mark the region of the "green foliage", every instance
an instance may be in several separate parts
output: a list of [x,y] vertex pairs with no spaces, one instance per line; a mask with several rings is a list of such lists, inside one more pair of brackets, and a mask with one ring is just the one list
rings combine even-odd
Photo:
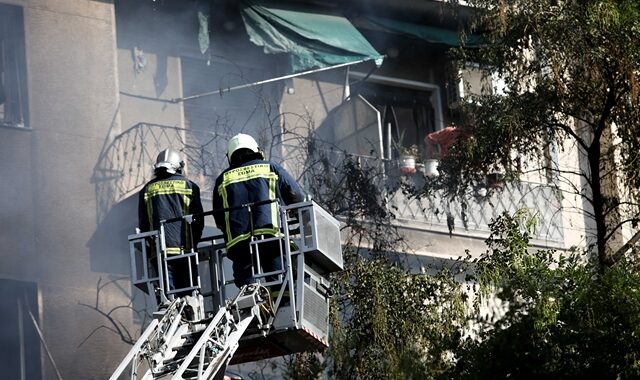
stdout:
[[324,368],[323,362],[317,353],[304,352],[292,355],[288,358],[288,362],[283,373],[283,378],[289,380],[298,380],[315,379],[319,378]]
[[340,296],[335,300],[336,312],[332,321],[333,333],[330,352],[331,362],[330,377],[350,379],[367,379],[380,378],[381,374],[390,379],[414,378],[419,379],[437,378],[452,365],[449,355],[458,344],[461,326],[464,321],[465,299],[460,286],[449,272],[444,271],[434,276],[423,274],[410,274],[381,257],[370,259],[361,258],[347,271],[343,272],[337,282],[341,287]]
[[582,256],[575,254],[565,256],[553,251],[531,251],[529,237],[533,224],[527,214],[522,212],[513,217],[504,215],[492,225],[493,234],[488,240],[489,250],[475,264],[474,278],[480,286],[482,299],[498,298],[506,310],[494,320],[483,318],[478,313],[474,319],[478,335],[467,337],[457,353],[457,366],[450,374],[451,378],[470,379],[501,378],[547,378],[551,379],[594,378],[602,379],[633,378],[640,376],[640,342],[637,338],[640,333],[640,274],[634,265],[618,265],[601,271],[596,263],[584,261]]
[[[633,0],[536,1],[516,0],[496,2],[492,0],[468,0],[467,4],[475,9],[474,29],[484,34],[487,43],[479,48],[462,46],[453,53],[453,58],[462,66],[469,62],[475,62],[488,72],[499,74],[506,84],[505,95],[485,94],[469,98],[461,110],[462,123],[474,126],[472,138],[459,141],[439,164],[440,178],[433,185],[447,189],[450,194],[460,194],[483,174],[497,166],[506,169],[507,178],[516,178],[518,174],[529,169],[525,164],[535,162],[549,170],[555,170],[556,177],[576,194],[581,196],[592,206],[596,230],[596,245],[601,265],[611,265],[621,256],[609,242],[626,222],[635,225],[640,221],[640,207],[636,200],[626,204],[607,194],[607,188],[623,180],[634,193],[640,186],[640,68],[640,2]],[[559,147],[570,140],[588,162],[579,170],[560,170],[540,159],[551,142],[557,142]],[[578,184],[566,174],[583,177],[583,184]]]

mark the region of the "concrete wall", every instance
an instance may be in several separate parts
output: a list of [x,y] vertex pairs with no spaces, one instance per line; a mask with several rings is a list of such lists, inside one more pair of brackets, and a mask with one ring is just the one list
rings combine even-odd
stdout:
[[176,19],[182,20],[186,15],[172,15],[159,11],[154,11],[151,3],[141,2],[119,1],[116,5],[117,29],[117,47],[118,81],[121,93],[121,111],[123,128],[129,128],[138,123],[143,122],[182,127],[184,123],[181,104],[162,101],[179,97],[183,94],[180,77],[180,62],[177,53],[181,45],[185,45],[190,41],[180,33],[179,24]]
[[[125,347],[118,336],[104,327],[114,327],[102,312],[108,312],[116,305],[126,305],[130,298],[128,287],[117,267],[125,263],[126,253],[108,248],[101,250],[109,256],[109,265],[98,271],[93,264],[95,247],[90,244],[100,227],[97,220],[95,187],[92,181],[93,171],[106,138],[119,128],[117,70],[115,48],[115,21],[113,3],[97,1],[25,1],[9,1],[24,8],[24,21],[31,130],[4,128],[0,131],[0,151],[2,155],[0,174],[4,191],[0,206],[3,224],[1,266],[0,276],[38,284],[39,312],[35,314],[43,331],[46,343],[63,377],[80,379],[105,378],[116,360],[123,355]],[[27,361],[42,361],[43,378],[56,378],[53,367],[43,355]],[[132,314],[130,310],[111,314],[127,326],[131,326]],[[114,233],[104,232],[111,237],[101,242],[123,238]],[[98,293],[99,284],[106,286]]]

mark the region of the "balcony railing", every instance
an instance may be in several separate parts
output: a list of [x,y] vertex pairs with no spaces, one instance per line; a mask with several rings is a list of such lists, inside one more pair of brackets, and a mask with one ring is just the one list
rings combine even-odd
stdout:
[[396,213],[396,218],[407,223],[416,228],[447,231],[451,229],[453,233],[468,234],[481,237],[486,237],[489,230],[489,223],[497,216],[505,212],[512,214],[516,211],[523,208],[528,209],[537,221],[537,226],[535,239],[545,246],[563,246],[564,240],[560,199],[556,190],[550,186],[526,182],[506,183],[499,189],[489,191],[487,195],[483,196],[470,192],[465,196],[464,201],[447,199],[440,193],[418,199],[407,197],[399,191],[391,192],[389,201]]
[[[350,155],[372,179],[375,186],[384,197],[387,209],[394,214],[395,218],[401,225],[418,230],[457,234],[482,238],[488,237],[489,225],[493,219],[504,212],[513,213],[522,208],[527,208],[537,221],[537,225],[534,243],[547,247],[564,247],[564,240],[561,201],[559,193],[553,186],[529,182],[505,183],[496,188],[470,190],[462,199],[451,200],[441,191],[432,192],[429,196],[416,197],[406,190],[412,188],[421,189],[429,179],[420,171],[411,175],[401,175],[395,160],[383,160],[368,156]],[[346,157],[342,152],[330,150],[323,152],[324,167],[339,168]],[[334,184],[340,183],[342,173],[338,170],[329,176]],[[335,188],[326,191],[340,191]],[[306,165],[295,165],[302,168]]]

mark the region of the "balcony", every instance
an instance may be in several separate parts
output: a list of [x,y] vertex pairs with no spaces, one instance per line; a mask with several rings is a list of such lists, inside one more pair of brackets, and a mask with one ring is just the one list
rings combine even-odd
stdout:
[[[374,157],[350,155],[351,161],[369,173],[373,179],[373,187],[389,212],[393,213],[397,224],[417,230],[468,236],[484,239],[488,237],[490,221],[504,211],[512,213],[521,208],[528,208],[538,221],[534,243],[546,247],[564,247],[561,199],[554,186],[529,182],[508,183],[482,197],[472,190],[461,200],[450,200],[440,192],[418,199],[407,195],[403,190],[409,187],[421,188],[428,179],[420,171],[412,175],[400,175],[395,161],[378,159]],[[100,215],[107,212],[116,203],[136,193],[152,176],[152,167],[158,152],[170,146],[182,152],[186,163],[187,176],[200,185],[202,197],[208,199],[212,193],[215,179],[219,173],[227,167],[225,156],[226,144],[229,136],[225,134],[143,123],[139,123],[107,142],[94,171],[93,181],[95,185]],[[347,157],[343,152],[329,149],[319,149],[309,158],[308,144],[302,143],[281,146],[286,167],[319,199],[323,193],[336,193],[341,185],[344,173],[341,169]],[[350,207],[348,199],[342,201],[345,207]]]
[[[485,239],[490,233],[489,225],[493,219],[504,212],[513,213],[522,208],[527,208],[537,221],[537,226],[532,243],[543,247],[556,248],[564,247],[564,232],[563,228],[561,198],[556,188],[550,185],[530,182],[506,183],[495,189],[479,191],[481,187],[471,190],[461,199],[453,200],[444,196],[443,191],[436,191],[429,195],[418,198],[411,195],[411,189],[420,189],[430,180],[422,171],[409,175],[401,175],[395,160],[382,160],[375,157],[351,155],[352,161],[371,176],[375,188],[379,190],[385,202],[387,210],[393,214],[397,225],[420,231],[427,231]],[[334,168],[335,172],[326,177],[329,185],[316,191],[322,193],[336,192],[340,185],[343,172],[339,169],[346,157],[344,153],[327,149],[321,154],[324,167]],[[307,183],[313,175],[308,172],[312,164],[299,165],[293,167],[305,167],[307,188],[315,188]]]
[[[483,238],[487,237],[491,220],[505,211],[512,214],[519,209],[527,208],[538,221],[535,238],[535,243],[548,247],[562,247],[564,243],[561,208],[561,203],[556,190],[551,186],[526,182],[504,184],[500,189],[490,192],[485,197],[470,192],[465,196],[464,201],[454,201],[446,199],[441,193],[437,193],[433,196],[419,199],[409,198],[397,190],[389,194],[389,204],[395,211],[396,219],[405,223],[411,227],[424,230],[447,231],[451,228],[451,233],[461,234]],[[424,180],[423,177],[413,181],[417,182]]]

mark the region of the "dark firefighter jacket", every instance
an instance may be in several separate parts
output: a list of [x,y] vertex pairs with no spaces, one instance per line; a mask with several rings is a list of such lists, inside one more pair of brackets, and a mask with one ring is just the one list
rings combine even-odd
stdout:
[[275,202],[258,205],[251,209],[252,221],[250,219],[248,208],[239,206],[251,203],[269,200],[279,200],[286,205],[304,200],[304,191],[288,172],[279,165],[262,159],[255,159],[246,162],[238,167],[226,169],[216,180],[213,197],[213,210],[231,209],[224,212],[214,213],[216,224],[223,232],[225,237],[226,248],[229,249],[239,242],[246,240],[251,236],[252,223],[254,235],[264,234],[275,235],[279,230],[279,218],[277,205]]
[[[159,229],[160,221],[191,214],[197,214],[203,212],[200,196],[200,191],[197,185],[180,174],[170,174],[162,172],[146,184],[139,195],[139,227],[142,232]],[[201,236],[204,225],[203,217],[193,219],[191,234],[188,230],[188,224],[184,221],[165,223],[164,228],[166,245],[168,254],[180,253],[181,248],[190,250],[193,242],[198,242]]]

